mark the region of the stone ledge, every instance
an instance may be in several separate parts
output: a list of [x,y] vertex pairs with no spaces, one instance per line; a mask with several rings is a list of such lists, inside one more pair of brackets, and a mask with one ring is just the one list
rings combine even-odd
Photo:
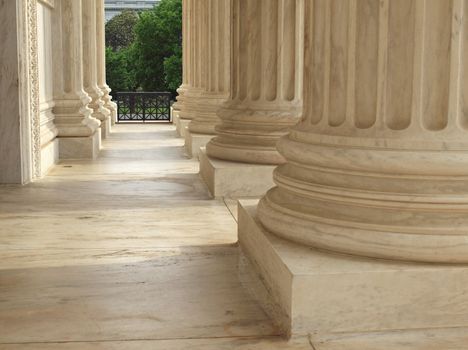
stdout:
[[286,333],[295,336],[311,334],[324,334],[332,332],[361,332],[468,326],[468,266],[458,265],[445,265],[401,262],[362,258],[319,251],[283,240],[265,231],[255,218],[256,204],[240,200],[239,205],[239,241],[241,249],[248,258],[268,291],[268,300],[259,300],[263,305],[274,305],[266,309]]
[[185,135],[185,149],[189,157],[198,157],[199,152],[201,147],[205,147],[205,145],[216,135],[201,134],[193,133],[189,130],[187,128]]
[[268,165],[263,165],[224,161],[207,156],[205,148],[201,148],[199,153],[200,169],[200,174],[207,186],[211,194],[215,197],[229,197],[233,198],[240,197],[256,197],[265,194],[267,190],[274,186],[273,177],[273,171],[276,166]]

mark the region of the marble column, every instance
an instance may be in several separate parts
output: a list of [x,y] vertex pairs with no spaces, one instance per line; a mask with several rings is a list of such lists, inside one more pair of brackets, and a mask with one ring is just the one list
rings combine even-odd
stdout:
[[189,17],[190,9],[190,0],[183,0],[182,3],[182,84],[177,90],[178,95],[175,102],[172,106],[172,119],[173,123],[177,124],[181,107],[183,103],[183,96],[185,91],[189,85],[188,72],[190,65],[190,45],[191,43],[189,39],[190,31],[190,15]]
[[186,51],[184,56],[186,57],[184,69],[185,72],[186,82],[181,88],[183,92],[179,99],[178,107],[178,116],[176,120],[176,125],[179,136],[185,137],[186,128],[191,120],[195,118],[199,95],[203,91],[202,70],[202,57],[205,49],[202,45],[202,29],[204,24],[203,19],[204,14],[203,10],[206,6],[206,1],[188,0],[183,0],[186,13],[186,34],[187,45],[184,47]]
[[61,31],[60,41],[62,66],[60,77],[60,86],[55,85],[55,106],[53,111],[55,115],[55,122],[58,130],[59,144],[59,158],[96,158],[100,148],[100,121],[92,116],[93,111],[89,105],[92,100],[83,88],[83,51],[82,28],[82,0],[61,0],[61,16],[55,16],[60,21]]
[[105,106],[105,102],[103,99],[104,94],[98,85],[97,72],[97,51],[96,28],[96,0],[82,0],[83,49],[83,68],[84,88],[92,100],[89,106],[93,111],[92,116],[101,121],[101,134],[102,138],[106,138],[109,135],[111,123],[110,112]]
[[215,127],[220,121],[217,116],[217,112],[222,104],[226,101],[229,95],[230,81],[231,7],[231,0],[207,0],[205,4],[206,9],[202,37],[203,56],[201,61],[204,68],[204,73],[202,76],[204,90],[200,93],[194,119],[189,123],[186,138],[185,146],[189,155],[194,156],[198,154],[200,147],[205,146],[208,141],[216,134]]
[[[302,1],[298,0],[233,0],[232,13],[232,56],[231,89],[229,98],[217,113],[222,122],[216,127],[217,136],[208,143],[206,149],[206,156],[203,162],[206,176],[205,180],[211,189],[217,186],[215,176],[208,175],[220,167],[229,167],[229,161],[233,168],[229,171],[236,173],[239,191],[235,195],[262,195],[271,184],[273,166],[285,161],[276,149],[276,142],[293,126],[299,121],[302,110],[303,23],[301,9]],[[218,195],[232,194],[231,190],[224,191],[220,188]],[[254,181],[260,182],[247,189]],[[225,161],[220,164],[217,160]],[[244,165],[251,164],[250,168]]]
[[[274,178],[277,185],[262,198],[256,211],[246,203],[240,214],[240,244],[255,263],[287,316],[285,323],[289,331],[313,333],[327,328],[337,332],[343,331],[442,327],[452,325],[460,304],[468,303],[468,173],[468,35],[468,0],[427,1],[421,0],[322,1],[306,1],[304,100],[304,118],[278,145],[279,152],[287,161],[276,169]],[[293,274],[291,278],[271,270],[271,266],[282,266]],[[468,317],[457,318],[457,325],[468,325]],[[460,264],[454,271],[451,263]],[[287,296],[284,290],[294,290]],[[458,300],[451,305],[446,300]]]
[[[112,101],[112,96],[110,95],[111,89],[106,82],[106,68],[105,45],[105,19],[104,0],[96,0],[96,49],[97,71],[97,76],[98,86],[101,90],[103,94],[102,99],[105,108],[110,111],[110,124],[114,125],[117,119],[117,107],[116,103]],[[110,129],[110,125],[106,125],[106,129]]]

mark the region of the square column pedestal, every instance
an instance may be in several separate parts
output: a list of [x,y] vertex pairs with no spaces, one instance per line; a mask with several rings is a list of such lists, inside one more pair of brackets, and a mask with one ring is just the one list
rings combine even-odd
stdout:
[[174,114],[173,123],[174,123],[176,127],[176,131],[179,136],[180,137],[185,138],[185,134],[189,123],[190,123],[191,120],[189,119],[184,119],[180,118],[180,116],[176,114],[175,116]]
[[268,190],[274,186],[273,177],[273,171],[276,166],[252,164],[235,162],[225,161],[209,157],[206,153],[206,148],[201,148],[199,152],[200,174],[207,186],[209,190],[214,197],[258,197],[263,195]]
[[239,202],[239,241],[242,252],[248,258],[247,270],[256,275],[256,279],[263,288],[254,288],[257,297],[272,317],[286,333],[295,336],[344,332],[360,332],[468,326],[468,265],[448,265],[402,262],[362,258],[319,251],[281,239],[265,231],[256,218],[256,201],[246,200]]
[[109,137],[111,132],[112,125],[112,121],[110,116],[109,118],[104,121],[101,121],[101,127],[100,125],[101,131],[101,135],[102,139],[105,139]]
[[59,159],[93,159],[97,158],[101,147],[101,129],[99,128],[92,136],[86,137],[62,137],[58,138],[59,142]]
[[187,128],[186,132],[185,133],[185,149],[187,153],[190,157],[198,157],[200,150],[201,147],[205,147],[206,145],[215,135],[201,134],[193,133]]

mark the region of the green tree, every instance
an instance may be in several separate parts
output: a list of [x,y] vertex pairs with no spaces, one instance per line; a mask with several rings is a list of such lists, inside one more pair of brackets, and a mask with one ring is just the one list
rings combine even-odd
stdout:
[[149,11],[142,12],[139,20],[135,27],[135,32],[136,36],[134,45],[135,73],[135,78],[140,84],[144,91],[171,91],[174,93],[176,88],[180,85],[180,79],[182,67],[181,63],[182,48],[181,50],[182,38],[182,0],[163,0],[155,8]]
[[138,84],[135,79],[133,71],[133,46],[116,51],[109,47],[106,48],[106,70],[107,82],[114,92],[125,91],[134,91],[138,88]]
[[115,16],[107,22],[105,28],[106,42],[106,46],[111,48],[116,51],[129,47],[133,43],[135,39],[135,34],[134,29],[139,20],[139,16],[135,11],[131,10],[124,10],[123,12]]
[[182,83],[182,48],[177,48],[172,56],[165,58],[164,63],[164,69],[165,83],[168,90],[174,93]]

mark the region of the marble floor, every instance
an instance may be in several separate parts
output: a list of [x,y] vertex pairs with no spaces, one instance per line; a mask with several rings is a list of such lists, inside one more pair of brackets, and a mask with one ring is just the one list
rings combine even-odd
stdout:
[[42,180],[26,186],[1,186],[0,194],[0,349],[280,349],[310,349],[309,344],[286,343],[270,320],[242,285],[238,267],[239,260],[236,239],[235,202],[231,200],[212,200],[198,176],[198,162],[184,157],[183,140],[177,137],[173,125],[118,125],[104,144],[99,159],[92,161],[63,161]]
[[46,178],[26,186],[0,186],[0,350],[60,350],[145,350],[149,349],[178,350],[182,349],[205,350],[273,350],[282,349],[305,350],[457,350],[468,349],[468,329],[463,328],[317,336],[286,342],[249,292],[248,280],[242,275],[243,263],[237,248],[236,201],[230,199],[212,200],[198,175],[198,162],[184,157],[183,140],[177,137],[173,125],[118,125],[104,143],[100,158],[94,161],[62,161]]

